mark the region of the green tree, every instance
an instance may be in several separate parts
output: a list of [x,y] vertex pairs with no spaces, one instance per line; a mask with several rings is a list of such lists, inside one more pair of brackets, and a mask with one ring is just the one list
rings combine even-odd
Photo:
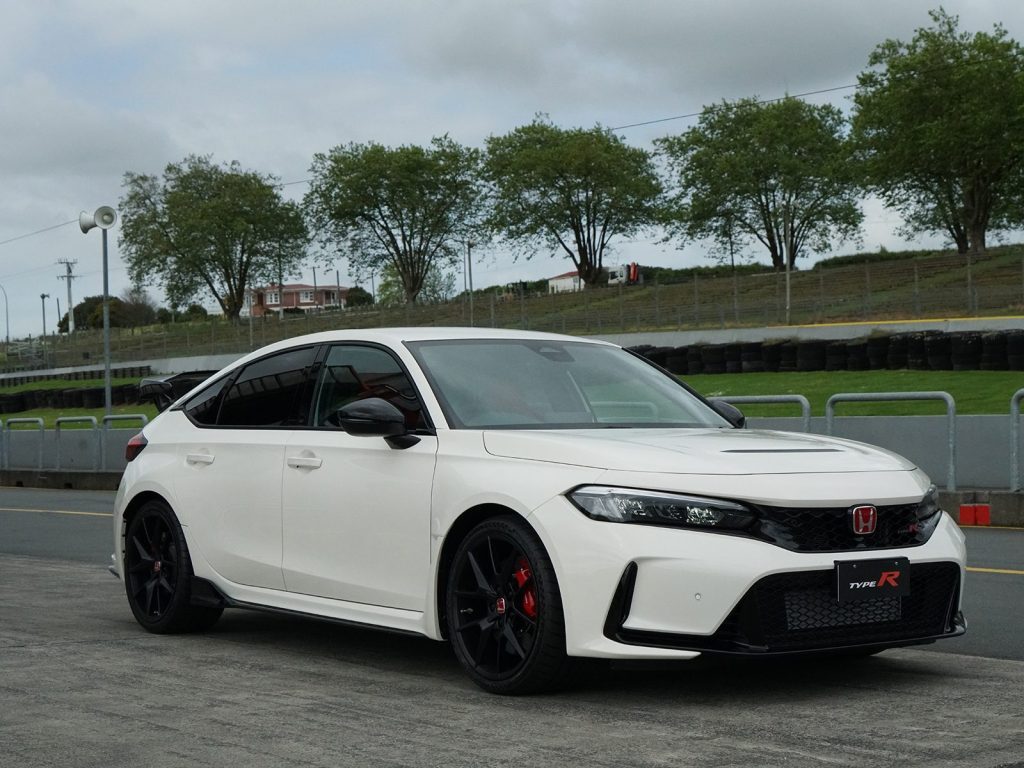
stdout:
[[568,255],[586,285],[598,284],[602,279],[604,260],[614,236],[630,237],[659,222],[662,188],[650,152],[627,145],[622,138],[599,126],[589,129],[561,129],[552,124],[541,115],[530,124],[515,129],[507,135],[488,138],[485,172],[495,194],[488,222],[490,230],[505,239],[518,254],[529,258],[537,247],[553,247],[556,253]]
[[960,32],[958,18],[941,10],[930,12],[933,26],[916,30],[912,41],[885,40],[869,56],[869,69],[859,75],[853,122],[855,139],[868,188],[904,216],[906,233],[943,232],[955,243],[960,253],[984,251],[987,231],[1018,225],[1021,221],[1022,165],[1024,158],[1024,52],[998,23],[989,34]]
[[480,151],[462,146],[446,137],[434,138],[429,147],[405,146],[390,148],[375,143],[339,145],[326,154],[316,154],[311,169],[313,178],[304,202],[314,231],[319,231],[323,247],[343,253],[356,272],[378,272],[390,267],[400,282],[405,301],[416,302],[433,267],[451,264],[460,259],[462,242],[472,236],[479,218],[481,190],[478,176]]
[[157,322],[157,306],[145,290],[139,287],[130,287],[123,292],[120,298],[122,315],[125,325],[129,327],[136,327],[148,325]]
[[237,319],[250,286],[293,273],[306,256],[307,230],[297,204],[283,200],[272,177],[241,169],[237,162],[217,166],[207,157],[190,156],[180,163],[169,164],[161,177],[128,172],[124,178],[125,193],[119,202],[123,220],[119,241],[133,281],[138,284],[154,280],[163,286],[172,306],[184,305],[207,292],[216,299],[227,318]]
[[[439,265],[434,265],[423,279],[418,299],[422,303],[439,303],[449,300],[454,292],[455,278],[451,272],[445,270]],[[398,306],[407,302],[407,296],[400,276],[392,266],[386,266],[381,274],[377,293],[377,303],[386,307]]]
[[[102,295],[84,298],[73,308],[76,330],[102,327],[102,305],[103,299]],[[64,313],[58,324],[58,333],[64,333],[68,332],[68,313]],[[93,318],[98,318],[97,324],[93,325]]]
[[696,126],[681,135],[663,138],[656,142],[668,161],[675,183],[668,228],[672,236],[712,239],[721,254],[749,242],[760,242],[769,252],[774,269],[785,269],[787,252],[790,266],[807,251],[826,251],[835,242],[857,237],[862,217],[849,164],[844,120],[838,109],[827,105],[815,106],[793,98],[767,103],[750,98],[705,107]]
[[348,289],[345,299],[347,308],[362,306],[368,306],[374,303],[373,296],[366,290],[359,286],[354,286]]

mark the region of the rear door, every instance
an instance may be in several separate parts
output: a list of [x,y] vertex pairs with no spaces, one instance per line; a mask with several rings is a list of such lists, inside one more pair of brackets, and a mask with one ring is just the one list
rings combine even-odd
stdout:
[[293,429],[307,425],[317,346],[308,346],[274,354],[246,365],[228,384],[204,391],[185,404],[185,412],[196,427],[179,447],[179,459],[183,465],[175,495],[189,510],[190,542],[220,575],[237,584],[278,589],[285,588],[281,570],[282,548],[281,485],[285,461],[285,449]]

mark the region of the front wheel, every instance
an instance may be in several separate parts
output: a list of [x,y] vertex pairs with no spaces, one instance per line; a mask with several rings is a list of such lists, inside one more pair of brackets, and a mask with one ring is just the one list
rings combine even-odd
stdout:
[[490,692],[506,694],[532,693],[555,688],[563,682],[570,665],[565,650],[565,626],[558,585],[550,559],[535,532],[525,523],[513,516],[488,519],[476,526],[458,547],[449,570],[446,594],[446,612],[449,634],[456,656],[476,684]]
[[189,553],[181,527],[172,510],[163,501],[153,500],[145,503],[131,518],[126,531],[124,557],[125,588],[131,609],[137,621],[150,632],[161,634],[202,630],[210,627],[220,618],[223,607],[191,606],[191,581],[193,574]]

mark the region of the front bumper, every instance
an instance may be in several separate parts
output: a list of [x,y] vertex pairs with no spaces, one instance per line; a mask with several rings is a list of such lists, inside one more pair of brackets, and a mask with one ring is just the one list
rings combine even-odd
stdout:
[[[766,542],[735,535],[659,527],[599,522],[587,518],[560,496],[541,507],[530,518],[552,558],[563,599],[568,654],[575,656],[633,659],[692,658],[703,653],[767,655],[815,652],[857,647],[872,648],[914,644],[963,634],[965,627],[959,604],[965,561],[963,534],[945,513],[928,542],[919,546],[893,549],[811,553],[794,552]],[[911,595],[839,606],[835,598],[835,562],[905,556],[911,563]]]

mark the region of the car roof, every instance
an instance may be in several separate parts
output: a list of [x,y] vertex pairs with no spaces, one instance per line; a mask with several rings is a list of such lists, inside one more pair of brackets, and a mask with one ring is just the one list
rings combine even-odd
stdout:
[[510,329],[461,327],[388,327],[334,330],[293,337],[268,345],[241,358],[229,367],[233,368],[237,365],[273,352],[303,345],[350,341],[374,342],[394,347],[406,342],[486,339],[503,340],[540,340],[587,343],[606,346],[617,346],[601,340],[558,334]]

